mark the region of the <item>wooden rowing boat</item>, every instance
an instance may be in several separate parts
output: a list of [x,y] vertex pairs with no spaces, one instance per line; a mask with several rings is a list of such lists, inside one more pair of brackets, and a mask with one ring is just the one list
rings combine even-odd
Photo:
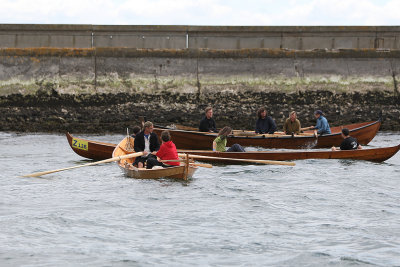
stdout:
[[[315,137],[311,131],[307,131],[304,133],[299,135],[269,134],[261,134],[256,135],[254,132],[246,131],[233,131],[234,134],[228,137],[227,146],[231,146],[236,143],[246,147],[253,146],[253,147],[274,148],[295,149],[326,148],[334,146],[338,146],[342,143],[341,129],[346,128],[350,129],[350,135],[356,138],[361,145],[366,145],[374,138],[380,127],[382,121],[378,120],[379,121],[374,121],[345,125],[331,128],[331,134]],[[213,140],[217,137],[217,133],[211,133],[174,129],[163,128],[159,127],[153,129],[155,133],[160,136],[162,131],[168,129],[177,148],[184,149],[211,149]]]
[[[210,151],[188,150],[180,150],[180,152],[186,152],[198,155],[205,155],[217,157],[227,157],[247,159],[276,160],[289,160],[312,159],[347,159],[366,160],[378,162],[381,162],[388,159],[397,153],[399,146],[392,146],[394,147],[372,148],[365,148],[361,150],[339,151],[324,150],[324,151],[305,150],[283,151],[254,151],[238,153],[236,152],[221,152],[219,153]],[[106,159],[112,157],[112,152],[116,146],[115,144],[104,143],[104,146],[101,145],[102,143],[74,137],[71,134],[67,133],[67,138],[71,148],[79,155],[90,159],[94,159],[86,156],[94,153],[87,153],[88,149],[90,151],[93,145],[98,150],[102,147],[102,154],[97,155],[97,159]],[[87,151],[72,146],[73,143],[82,143],[87,144]],[[98,158],[104,154],[105,158]]]
[[314,150],[274,151],[261,151],[239,152],[219,152],[200,150],[177,150],[181,153],[188,153],[194,155],[213,157],[213,158],[206,159],[196,158],[200,161],[213,162],[230,163],[229,161],[225,161],[221,158],[250,159],[257,160],[275,160],[279,161],[313,159],[343,159],[364,160],[376,162],[382,162],[394,156],[400,150],[400,145],[395,146],[378,148],[367,148],[356,150],[339,150],[335,151],[327,150],[322,151]]
[[[189,165],[189,158],[183,165],[174,167],[153,169],[137,168],[132,165],[135,159],[136,158],[128,158],[117,161],[117,163],[126,176],[131,178],[146,179],[155,179],[164,177],[169,178],[186,180],[192,177],[194,173],[198,167]],[[130,137],[126,137],[116,146],[112,153],[112,157],[115,157],[127,155],[133,152],[134,138]]]

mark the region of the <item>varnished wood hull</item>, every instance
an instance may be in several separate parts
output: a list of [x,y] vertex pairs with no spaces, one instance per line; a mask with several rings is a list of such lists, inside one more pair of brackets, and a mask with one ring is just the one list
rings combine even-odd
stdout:
[[[127,177],[141,179],[154,179],[163,178],[182,179],[186,180],[193,177],[194,172],[199,168],[194,166],[181,166],[166,168],[154,169],[150,169],[136,168],[131,165],[134,162],[135,158],[130,158],[126,159],[123,159],[117,162],[118,165]],[[115,148],[112,153],[112,157],[124,156],[128,154],[133,151],[127,150],[127,146],[133,148],[134,143],[133,142],[134,139],[130,137],[123,139]],[[129,146],[126,145],[129,143]]]
[[[322,148],[329,148],[333,146],[339,146],[343,140],[341,134],[341,128],[348,128],[350,131],[350,135],[356,138],[360,144],[365,145],[369,143],[374,138],[380,127],[382,121],[377,121],[360,123],[331,128],[332,134],[315,137],[311,135],[297,135],[293,136],[287,135],[270,135],[268,134],[256,136],[229,136],[228,139],[227,146],[230,146],[236,143],[246,147],[251,146],[255,147],[272,148],[297,149]],[[167,129],[170,131],[172,139],[178,148],[183,149],[211,149],[213,140],[216,138],[217,134],[213,133],[206,133],[194,131],[171,129]],[[154,131],[159,136],[164,129],[165,128],[155,128]]]
[[[373,148],[369,149],[365,148],[361,150],[337,151],[333,151],[329,150],[325,151],[300,150],[290,151],[259,151],[239,153],[233,152],[226,152],[220,153],[204,150],[205,151],[197,150],[178,150],[182,153],[184,152],[192,154],[209,156],[234,158],[249,159],[274,160],[290,160],[313,159],[345,159],[366,160],[378,162],[384,161],[396,154],[399,149],[399,146],[391,146],[393,147]],[[103,158],[96,158],[100,160],[112,157],[112,152],[109,152],[110,143],[105,143],[103,152],[106,156]],[[76,153],[84,157],[93,153],[83,153],[78,149],[72,148]],[[102,143],[81,139],[89,142],[89,150],[92,142],[100,147]],[[73,139],[78,139],[80,138],[73,137],[67,132],[67,137],[69,141]],[[112,151],[116,146],[114,144]]]
[[200,161],[215,162],[219,162],[232,164],[232,162],[220,160],[219,158],[251,159],[260,160],[275,160],[282,161],[293,160],[316,159],[343,159],[364,160],[378,162],[382,162],[394,156],[400,150],[400,145],[380,148],[367,148],[356,150],[330,151],[332,150],[320,151],[310,150],[304,151],[300,150],[290,151],[262,151],[240,152],[219,152],[196,150],[180,150],[177,152],[205,156],[216,157],[216,159],[206,159],[208,160],[198,159]]
[[[66,135],[69,144],[72,150],[77,154],[85,158],[96,160],[101,160],[111,158],[114,150],[117,145],[115,144],[95,141],[79,138],[73,136],[67,132]],[[86,148],[79,145],[80,144],[87,144]]]

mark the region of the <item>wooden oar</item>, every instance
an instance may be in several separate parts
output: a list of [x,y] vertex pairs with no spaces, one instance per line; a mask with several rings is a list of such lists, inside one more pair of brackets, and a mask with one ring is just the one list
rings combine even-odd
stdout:
[[[208,168],[212,168],[212,165],[210,164],[193,163],[192,163],[189,163],[190,165],[195,166],[203,167]],[[179,160],[162,160],[159,162],[185,162],[186,160],[181,159]]]
[[195,163],[190,163],[191,166],[195,166],[208,168],[212,168],[213,166],[210,164]]
[[99,161],[70,167],[59,169],[47,171],[33,173],[31,174],[24,175],[21,177],[36,177],[48,174],[62,171],[67,170],[83,167],[95,165],[105,163],[107,163],[129,158],[141,156],[143,155],[143,152],[137,152],[139,153],[134,153],[122,156],[115,157],[104,160]]
[[[217,157],[205,156],[189,154],[189,158],[200,159],[221,160],[222,161],[230,161],[248,163],[254,163],[267,164],[280,165],[295,166],[295,163],[293,162],[276,161],[270,160],[259,160],[247,159],[227,158]],[[186,154],[178,154],[179,157]],[[241,152],[236,152],[239,153]]]

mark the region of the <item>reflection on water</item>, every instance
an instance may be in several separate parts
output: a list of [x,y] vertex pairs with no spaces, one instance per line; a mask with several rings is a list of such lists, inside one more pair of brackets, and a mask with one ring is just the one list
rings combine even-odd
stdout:
[[[295,167],[276,165],[218,165],[211,169],[200,168],[192,180],[185,182],[166,179],[154,180],[138,180],[125,178],[115,163],[99,165],[51,174],[40,178],[18,178],[23,174],[80,165],[89,162],[74,154],[63,135],[0,133],[1,160],[0,237],[0,266],[69,266],[218,265],[292,266],[311,265],[400,265],[400,154],[383,163],[348,160],[298,160]],[[400,133],[378,133],[370,147],[400,145]],[[81,136],[88,139],[117,143],[122,139],[122,135]]]

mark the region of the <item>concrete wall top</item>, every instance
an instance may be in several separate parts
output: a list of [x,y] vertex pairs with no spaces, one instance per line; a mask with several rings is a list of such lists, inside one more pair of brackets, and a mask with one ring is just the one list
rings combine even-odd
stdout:
[[400,49],[400,26],[207,26],[173,25],[111,25],[47,24],[0,24],[0,48],[17,48],[40,47],[68,48],[118,47],[145,49],[217,49],[221,50],[232,49],[293,49],[297,50],[324,49]]
[[397,35],[400,33],[400,26],[207,26],[185,25],[103,25],[81,24],[0,24],[0,31],[74,31],[113,31],[117,32],[122,31],[157,31],[168,32],[172,31],[177,32],[233,32],[237,33],[252,32],[267,32],[304,33],[311,33],[334,32],[343,33],[347,32],[352,33],[356,32],[373,33],[391,32]]

